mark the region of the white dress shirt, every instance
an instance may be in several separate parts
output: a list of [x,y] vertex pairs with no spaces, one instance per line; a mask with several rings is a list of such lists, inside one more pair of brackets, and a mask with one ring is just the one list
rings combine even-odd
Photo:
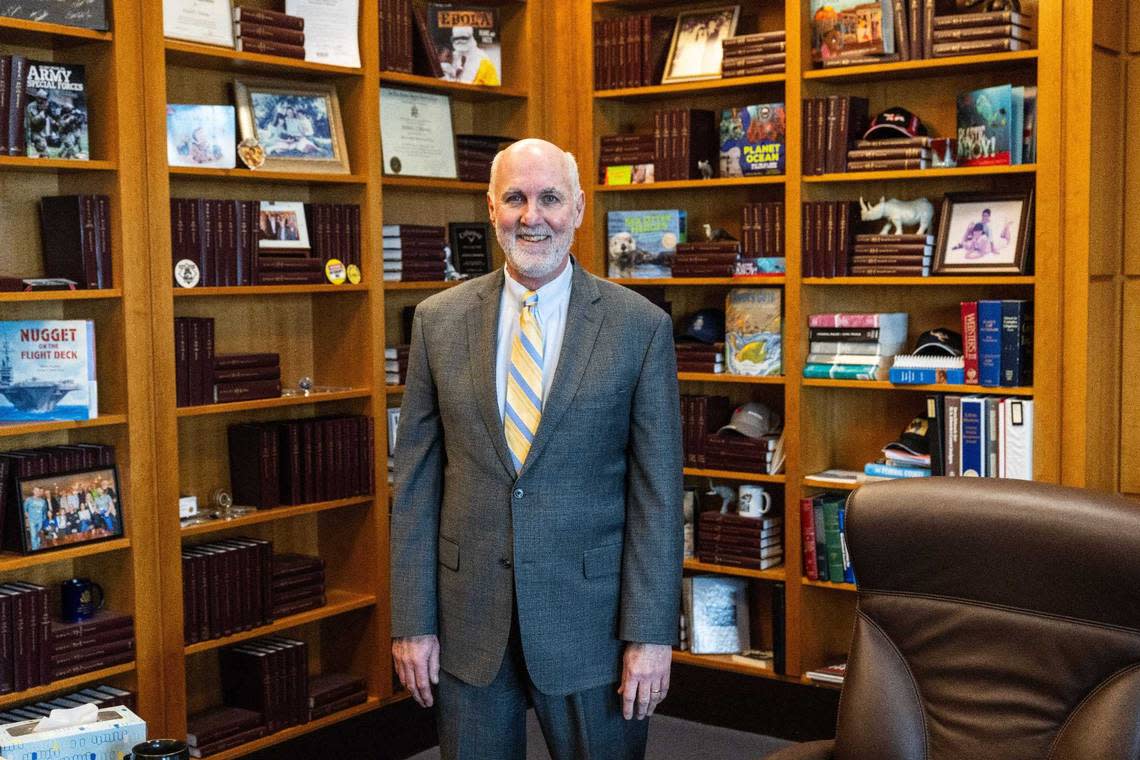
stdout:
[[[555,279],[538,289],[537,311],[543,337],[543,401],[548,398],[560,354],[564,333],[573,274],[573,262],[569,261],[565,268]],[[505,281],[501,296],[498,327],[496,362],[496,378],[498,409],[501,417],[504,413],[507,382],[513,340],[519,332],[519,318],[524,298],[528,288],[514,280],[504,266]]]

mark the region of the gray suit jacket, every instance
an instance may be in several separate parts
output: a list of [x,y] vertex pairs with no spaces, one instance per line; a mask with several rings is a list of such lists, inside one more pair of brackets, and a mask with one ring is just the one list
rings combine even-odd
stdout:
[[527,669],[536,686],[547,694],[565,694],[620,680],[623,641],[674,644],[677,634],[682,553],[682,464],[679,400],[671,322],[666,314],[636,293],[590,275],[575,264],[564,339],[556,372],[530,452],[517,479],[512,467],[497,406],[495,369],[497,324],[503,276],[502,269],[426,299],[416,310],[395,458],[396,492],[391,522],[392,636],[439,634],[443,669],[474,686],[490,684],[499,669],[508,639],[515,598]]

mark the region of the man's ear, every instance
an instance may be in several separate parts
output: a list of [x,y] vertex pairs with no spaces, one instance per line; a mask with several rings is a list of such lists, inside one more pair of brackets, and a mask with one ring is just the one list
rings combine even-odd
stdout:
[[575,228],[579,228],[584,219],[585,203],[585,198],[584,191],[578,189],[575,194],[576,211]]
[[487,202],[489,219],[493,224],[495,221],[495,208],[494,199],[492,194],[489,189],[486,196]]

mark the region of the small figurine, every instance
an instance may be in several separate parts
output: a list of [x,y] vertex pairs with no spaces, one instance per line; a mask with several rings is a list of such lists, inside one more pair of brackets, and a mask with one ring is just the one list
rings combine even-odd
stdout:
[[737,239],[720,227],[714,228],[708,223],[703,223],[703,230],[707,241],[713,242],[718,241],[734,241]]
[[700,171],[702,179],[707,180],[713,178],[713,170],[708,160],[698,160],[698,167]]
[[887,220],[879,234],[886,235],[893,225],[895,229],[892,234],[903,234],[905,225],[917,224],[918,228],[914,234],[925,234],[931,228],[934,212],[933,205],[925,198],[919,198],[909,201],[902,201],[893,198],[888,200],[883,196],[877,204],[870,206],[860,197],[861,221]]

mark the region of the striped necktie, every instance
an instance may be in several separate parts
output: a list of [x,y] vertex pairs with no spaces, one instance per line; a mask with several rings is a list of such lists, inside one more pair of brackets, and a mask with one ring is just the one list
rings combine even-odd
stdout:
[[516,473],[522,469],[541,418],[543,386],[543,339],[537,313],[538,293],[528,290],[524,296],[523,305],[519,318],[519,331],[512,342],[510,367],[508,373],[504,417],[504,430]]

